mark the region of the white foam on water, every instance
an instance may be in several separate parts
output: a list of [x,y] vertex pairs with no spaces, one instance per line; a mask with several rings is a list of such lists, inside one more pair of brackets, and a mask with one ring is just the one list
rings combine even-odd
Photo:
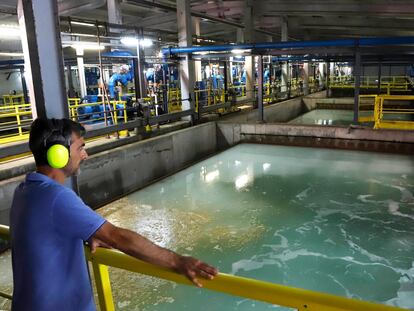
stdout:
[[409,218],[413,220],[414,220],[414,215],[405,214],[398,211],[399,209],[399,203],[391,200],[388,200],[388,210],[390,213],[391,214],[397,216]]
[[400,286],[399,290],[397,292],[397,297],[391,299],[383,302],[386,304],[402,308],[411,308],[411,310],[414,310],[413,305],[414,307],[414,262],[412,262],[412,268],[400,272],[403,272],[399,280]]
[[302,201],[303,200],[306,198],[307,198],[309,191],[313,188],[309,187],[307,188],[299,193],[299,194],[296,195],[296,199],[297,198]]
[[407,189],[404,187],[393,185],[389,187],[391,187],[397,189],[401,192],[401,202],[410,203],[414,203],[414,197],[412,193]]
[[351,293],[346,287],[331,274],[327,274],[327,275],[333,282],[337,284],[344,290],[346,297],[351,298],[360,298],[360,297],[356,295]]

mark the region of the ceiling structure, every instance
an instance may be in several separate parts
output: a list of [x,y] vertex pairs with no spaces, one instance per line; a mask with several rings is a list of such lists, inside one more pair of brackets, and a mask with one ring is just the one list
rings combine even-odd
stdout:
[[[192,15],[200,19],[200,37],[211,41],[217,44],[237,42],[237,29],[244,30],[244,17],[246,5],[252,5],[255,32],[254,37],[256,42],[271,41],[280,41],[282,21],[287,19],[289,40],[318,40],[367,37],[414,36],[414,0],[408,0],[304,0],[191,0],[191,7]],[[120,0],[123,24],[131,26],[144,28],[144,33],[160,40],[167,45],[175,44],[177,37],[176,1],[162,0]],[[60,0],[58,3],[60,16],[104,22],[108,21],[107,6],[106,0]],[[2,0],[0,4],[0,24],[17,24],[17,17],[16,12],[17,0]],[[0,51],[15,52],[21,51],[21,46],[18,40],[2,39],[0,33]],[[79,27],[75,32],[92,33],[96,31],[90,27]],[[67,21],[62,20],[62,31],[68,31]]]

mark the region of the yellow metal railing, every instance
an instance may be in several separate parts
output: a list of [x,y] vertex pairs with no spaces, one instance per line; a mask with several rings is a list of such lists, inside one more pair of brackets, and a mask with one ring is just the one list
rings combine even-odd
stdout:
[[[30,125],[32,121],[32,114],[30,104],[13,104],[15,105],[0,106],[0,125],[2,130],[7,131],[8,134],[3,135],[0,139],[0,144],[9,143],[29,138],[28,137],[28,131],[27,129]],[[18,133],[12,133],[16,131]]]
[[[389,95],[393,92],[405,92],[410,91],[411,86],[410,79],[405,76],[383,76],[380,81],[379,86],[381,90],[386,90],[386,94]],[[355,80],[354,76],[343,76],[339,77],[330,77],[329,82],[329,88],[354,88]],[[361,88],[376,89],[378,88],[378,77],[372,76],[362,76],[360,86]]]
[[3,95],[3,104],[4,106],[11,105],[20,104],[24,104],[25,102],[25,100],[23,94],[18,94],[14,95]]
[[[374,122],[374,111],[375,103],[377,99],[377,95],[359,95],[358,108],[359,106],[359,114],[358,121],[361,122]],[[365,111],[365,115],[361,117],[361,108],[365,108],[362,110]]]
[[[374,114],[374,129],[395,129],[410,130],[414,130],[414,108],[408,108],[411,106],[407,105],[406,108],[403,106],[393,107],[389,107],[392,105],[386,105],[385,102],[388,101],[407,101],[410,105],[410,101],[414,101],[414,96],[406,95],[382,95],[376,97],[375,101]],[[395,117],[396,115],[403,116],[410,116],[411,121],[405,120],[396,120]]]
[[[219,273],[214,280],[199,279],[204,288],[233,295],[261,301],[273,304],[296,309],[302,311],[306,310],[329,311],[368,311],[405,310],[400,308],[379,304],[361,301],[328,294],[315,292],[271,283],[227,274]],[[94,254],[91,253],[88,247],[85,247],[85,254],[87,259],[92,263],[99,301],[101,311],[111,311],[115,310],[109,276],[108,270],[108,266],[114,267],[137,273],[144,274],[188,285],[193,285],[187,278],[168,269],[162,268],[136,259],[117,251],[108,249],[98,248]],[[8,227],[0,225],[0,238],[9,238],[9,231]]]

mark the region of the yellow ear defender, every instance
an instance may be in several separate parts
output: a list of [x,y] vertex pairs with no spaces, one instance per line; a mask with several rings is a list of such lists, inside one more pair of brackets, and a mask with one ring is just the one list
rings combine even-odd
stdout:
[[47,160],[49,164],[52,168],[56,168],[58,169],[62,168],[66,166],[69,160],[69,153],[68,148],[61,144],[53,144],[47,151]]

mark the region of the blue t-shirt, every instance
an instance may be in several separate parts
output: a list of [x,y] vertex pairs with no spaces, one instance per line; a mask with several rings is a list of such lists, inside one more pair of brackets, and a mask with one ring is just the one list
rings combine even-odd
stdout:
[[63,186],[47,176],[37,173],[31,173],[26,176],[26,180],[16,188],[10,214],[13,275],[14,285],[12,311],[28,311],[33,310],[40,311],[85,311],[96,310],[88,275],[82,242],[89,239],[106,220],[91,209],[70,189]]

